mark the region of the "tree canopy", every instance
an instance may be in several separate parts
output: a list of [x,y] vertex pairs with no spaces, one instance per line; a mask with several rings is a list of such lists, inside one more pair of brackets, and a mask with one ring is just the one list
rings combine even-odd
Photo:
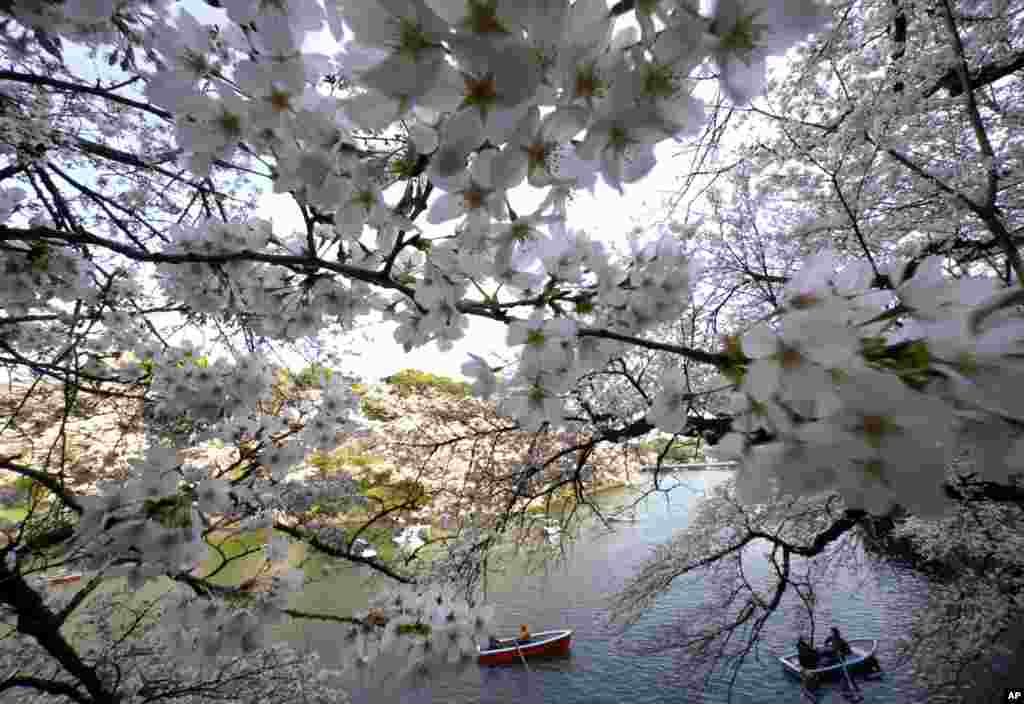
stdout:
[[[538,507],[584,508],[615,468],[608,449],[648,440],[658,467],[686,442],[739,462],[734,482],[710,498],[693,526],[656,554],[615,602],[626,623],[683,574],[707,569],[724,589],[715,624],[669,645],[742,659],[788,590],[811,600],[814,569],[895,516],[923,555],[951,560],[935,536],[957,534],[956,547],[980,562],[936,593],[969,593],[999,614],[984,635],[996,637],[1020,617],[1020,558],[990,542],[1013,544],[1024,458],[1020,385],[1024,270],[1020,257],[1021,2],[862,0],[577,1],[361,0],[208,1],[180,7],[161,1],[0,3],[0,364],[9,374],[0,422],[0,475],[11,478],[3,499],[14,507],[0,554],[0,602],[9,632],[0,642],[1,689],[84,702],[201,701],[213,691],[247,700],[287,700],[288,683],[306,683],[317,697],[343,696],[315,663],[266,641],[267,627],[284,619],[329,618],[286,608],[305,575],[288,564],[289,543],[372,570],[393,583],[364,615],[341,619],[355,664],[411,641],[410,663],[469,656],[492,616],[477,591],[489,557],[502,540],[531,533]],[[395,387],[446,394],[423,428],[388,426],[413,472],[390,476],[358,442],[402,416],[328,354],[289,374],[269,361],[280,351],[338,345],[368,315],[396,322],[396,346],[450,348],[475,316],[505,324],[512,360],[468,359],[463,383],[408,369],[388,379]],[[670,139],[679,145],[680,186],[662,216],[619,248],[571,225],[568,200],[600,182],[620,192],[641,187]],[[940,658],[929,645],[965,629],[965,617],[942,615],[938,599],[910,638],[936,692],[961,697],[964,667],[991,657],[998,643],[966,636]],[[419,549],[367,557],[365,539],[425,516],[442,496],[451,519]],[[745,548],[768,541],[777,578],[763,593],[735,569]],[[252,215],[263,193],[287,194],[301,227],[293,231]],[[57,594],[46,587],[58,567],[84,575],[80,587]],[[230,580],[231,565],[255,554],[266,556],[258,574]],[[159,581],[170,586],[156,599],[115,594]],[[715,648],[745,626],[750,638],[734,652]],[[311,52],[307,39],[320,30],[333,55]]]

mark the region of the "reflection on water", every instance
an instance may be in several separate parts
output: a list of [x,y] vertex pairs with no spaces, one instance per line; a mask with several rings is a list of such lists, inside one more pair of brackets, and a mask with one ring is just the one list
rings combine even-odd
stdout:
[[[704,490],[729,476],[728,472],[710,471],[685,474],[680,487],[669,494],[647,497],[638,508],[638,522],[617,524],[612,532],[600,526],[587,526],[568,552],[566,562],[534,574],[512,568],[490,579],[488,598],[496,607],[499,633],[514,633],[520,623],[528,623],[533,631],[564,627],[575,629],[571,654],[565,658],[529,661],[529,671],[521,666],[481,667],[474,662],[433,669],[428,676],[396,677],[401,661],[380,662],[374,673],[351,683],[354,703],[401,702],[405,704],[532,701],[562,704],[631,704],[729,701],[729,684],[723,676],[702,689],[687,678],[687,664],[674,653],[639,656],[636,647],[660,643],[665,629],[703,599],[703,583],[697,578],[681,580],[625,635],[616,635],[607,628],[607,597],[616,591],[651,549],[687,523],[687,515]],[[885,568],[866,575],[841,574],[832,589],[818,593],[817,639],[820,643],[829,625],[838,625],[847,638],[872,637],[879,638],[879,659],[885,672],[879,680],[860,682],[867,701],[877,704],[924,702],[908,671],[894,662],[895,638],[904,630],[915,608],[924,602],[924,582],[914,574]],[[791,651],[799,627],[789,611],[770,620],[758,648],[739,671],[732,688],[731,702],[801,702],[798,683],[785,674],[776,658]],[[340,597],[360,599],[369,589],[351,574],[334,577],[307,591],[296,608],[332,610]],[[281,635],[316,648],[329,666],[341,666],[337,647],[338,629],[326,624],[304,623]],[[820,688],[818,701],[824,704],[843,701],[839,684]],[[750,559],[751,575],[768,568],[761,560]],[[606,499],[621,502],[626,494]]]

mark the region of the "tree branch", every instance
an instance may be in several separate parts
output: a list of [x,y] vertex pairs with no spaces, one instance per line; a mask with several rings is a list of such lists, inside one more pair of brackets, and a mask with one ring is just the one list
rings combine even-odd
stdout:
[[[1024,52],[1017,54],[1006,61],[987,64],[968,73],[967,84],[972,91],[995,82],[1024,68]],[[959,96],[964,90],[964,83],[957,67],[951,67],[940,79],[923,93],[923,97],[930,97],[940,90],[947,90],[950,97]]]
[[817,534],[809,546],[794,545],[772,534],[761,531],[753,530],[749,532],[753,537],[761,538],[781,547],[788,552],[805,557],[812,557],[822,553],[827,546],[849,531],[864,519],[868,515],[865,511],[858,509],[847,509],[844,514],[825,530]]
[[0,561],[0,602],[9,605],[17,616],[17,631],[33,638],[60,666],[85,687],[90,696],[97,702],[114,704],[120,699],[104,685],[95,669],[85,664],[75,650],[59,631],[61,625],[56,616],[46,605],[40,595],[27,584],[21,574],[12,571]]
[[79,83],[74,83],[57,79],[34,74],[24,74],[11,71],[0,71],[0,81],[11,81],[40,86],[46,86],[75,93],[81,93],[95,95],[110,101],[145,111],[169,121],[173,121],[174,117],[172,113],[156,107],[152,105],[121,96],[104,89]]
[[33,480],[44,486],[66,505],[77,513],[82,514],[83,508],[73,495],[67,491],[55,477],[46,473],[9,461],[19,456],[15,455],[7,458],[0,458],[0,469],[5,469]]
[[993,228],[989,221],[998,219],[995,207],[998,179],[998,171],[993,149],[977,105],[970,81],[966,57],[961,39],[953,18],[949,0],[942,0],[946,28],[957,57],[956,69],[963,91],[966,108],[980,150],[987,162],[988,177],[984,209],[985,215],[984,219],[1002,245],[1010,265],[1016,274],[1018,283],[1024,287],[1024,263],[1004,226],[1000,223],[998,228]]
[[729,365],[731,361],[727,355],[706,352],[684,346],[668,344],[622,334],[607,330],[591,328],[582,328],[577,331],[578,337],[595,337],[623,342],[642,348],[665,351],[680,355],[696,362],[712,365],[721,368]]

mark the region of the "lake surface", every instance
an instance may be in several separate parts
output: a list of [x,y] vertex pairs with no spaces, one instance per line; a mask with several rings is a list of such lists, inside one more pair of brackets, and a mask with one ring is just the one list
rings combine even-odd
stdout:
[[[658,641],[664,628],[703,600],[703,583],[697,578],[677,582],[637,624],[621,635],[608,630],[607,598],[620,587],[651,548],[684,527],[703,490],[731,476],[727,471],[701,471],[675,475],[680,486],[667,495],[648,496],[639,507],[637,522],[617,524],[613,532],[596,525],[586,526],[567,554],[565,563],[531,575],[523,565],[514,564],[505,574],[492,576],[488,582],[488,601],[495,604],[498,633],[512,635],[523,622],[535,631],[563,627],[575,629],[571,655],[563,659],[530,661],[530,666],[479,667],[474,661],[457,666],[436,666],[425,676],[399,678],[384,662],[373,672],[350,684],[354,703],[450,704],[530,701],[562,704],[753,703],[809,701],[801,698],[797,682],[784,673],[776,657],[792,651],[799,626],[788,614],[776,614],[763,633],[760,645],[740,670],[731,689],[724,676],[702,688],[684,678],[689,665],[677,654],[637,655],[636,647]],[[820,645],[830,625],[839,625],[846,638],[875,637],[880,640],[878,657],[885,674],[878,680],[859,680],[867,702],[876,704],[925,702],[924,693],[915,686],[908,667],[895,662],[895,642],[925,598],[926,583],[917,574],[881,566],[857,574],[851,569],[839,574],[833,589],[819,591],[815,641]],[[362,606],[373,587],[354,571],[343,571],[309,587],[291,606],[305,610],[321,610],[342,615]],[[341,668],[338,626],[308,622],[284,625],[278,633],[297,645],[315,648],[328,666]],[[819,687],[818,702],[842,702],[839,683]],[[749,565],[750,575],[765,574],[767,565],[756,548]],[[630,495],[622,491],[602,498],[620,504]]]

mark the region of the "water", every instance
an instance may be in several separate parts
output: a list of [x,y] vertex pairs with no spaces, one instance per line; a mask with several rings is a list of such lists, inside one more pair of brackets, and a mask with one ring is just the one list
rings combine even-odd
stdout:
[[[475,662],[433,668],[428,676],[399,678],[390,667],[401,663],[382,663],[377,672],[350,683],[355,703],[450,704],[530,701],[563,704],[607,704],[803,702],[797,681],[784,673],[776,656],[791,652],[799,627],[790,612],[778,614],[769,622],[758,646],[738,673],[731,690],[724,677],[710,681],[705,688],[685,677],[691,665],[678,654],[637,655],[638,646],[661,642],[665,628],[702,601],[704,585],[699,579],[680,580],[635,627],[618,636],[607,629],[607,597],[617,590],[654,545],[662,542],[684,525],[702,490],[730,476],[727,471],[690,472],[678,479],[683,485],[668,496],[651,496],[641,504],[637,523],[618,524],[613,533],[590,525],[576,541],[564,564],[530,575],[521,564],[489,581],[488,600],[496,605],[498,633],[512,635],[523,622],[535,631],[564,627],[575,629],[571,655],[562,659],[530,661],[529,666],[479,667]],[[885,673],[881,679],[860,682],[866,701],[875,704],[925,702],[906,668],[894,661],[895,638],[903,632],[914,610],[924,601],[925,583],[919,576],[885,567],[859,576],[851,572],[840,575],[835,589],[818,594],[816,641],[820,646],[830,625],[839,625],[846,638],[876,637],[880,640],[878,657]],[[372,588],[353,573],[344,573],[312,587],[295,608],[351,613],[340,606],[339,598],[358,601]],[[337,626],[305,622],[281,633],[297,644],[316,648],[329,666],[341,666]],[[818,702],[844,702],[840,683],[820,687]],[[747,567],[753,580],[768,568],[765,561],[751,558]],[[625,495],[608,499],[621,501]]]

